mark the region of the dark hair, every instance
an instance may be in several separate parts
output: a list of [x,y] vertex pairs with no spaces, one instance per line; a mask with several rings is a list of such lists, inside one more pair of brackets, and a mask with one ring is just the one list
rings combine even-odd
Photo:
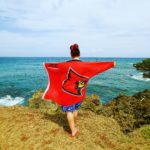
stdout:
[[78,44],[74,44],[70,46],[71,54],[72,57],[76,57],[80,56],[80,52]]
[[74,48],[76,49],[71,50],[71,56],[74,57],[80,56],[80,50],[78,48]]

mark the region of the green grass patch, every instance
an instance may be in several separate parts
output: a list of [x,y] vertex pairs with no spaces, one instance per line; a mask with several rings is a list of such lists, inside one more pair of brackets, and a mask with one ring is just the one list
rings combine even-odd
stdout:
[[142,129],[142,133],[143,135],[146,139],[150,139],[150,127]]

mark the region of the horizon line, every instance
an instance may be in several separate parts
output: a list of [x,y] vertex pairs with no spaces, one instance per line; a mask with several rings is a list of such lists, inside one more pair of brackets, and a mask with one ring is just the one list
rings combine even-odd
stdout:
[[[4,57],[7,58],[5,57],[14,58],[60,58],[58,57],[65,58],[70,58],[70,56],[0,56],[0,58]],[[80,55],[80,58],[150,58],[150,56],[148,57],[114,57],[106,56],[108,57],[104,56],[100,57],[96,56],[87,56],[81,57]]]

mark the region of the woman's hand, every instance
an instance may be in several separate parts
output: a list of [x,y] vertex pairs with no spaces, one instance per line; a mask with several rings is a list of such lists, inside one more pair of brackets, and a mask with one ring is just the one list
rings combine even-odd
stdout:
[[114,60],[114,68],[116,66],[116,62]]

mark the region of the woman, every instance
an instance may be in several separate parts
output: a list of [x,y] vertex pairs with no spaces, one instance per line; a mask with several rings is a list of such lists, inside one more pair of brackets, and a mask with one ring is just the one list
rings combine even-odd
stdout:
[[77,123],[78,109],[79,109],[82,102],[85,97],[87,84],[90,78],[111,68],[114,67],[115,63],[114,61],[110,62],[80,62],[80,52],[78,44],[74,44],[70,46],[70,52],[72,59],[67,62],[63,62],[55,63],[54,62],[50,63],[45,63],[44,65],[48,73],[48,76],[51,81],[48,85],[43,95],[43,99],[52,100],[62,106],[62,111],[67,113],[67,118],[71,132],[71,137],[72,137],[76,136],[79,132],[78,128],[77,127]]
[[[79,135],[79,131],[77,127],[77,123],[78,109],[79,109],[82,102],[80,102],[73,105],[67,106],[62,106],[62,111],[67,113],[67,118],[69,125],[69,126],[71,130],[71,137],[73,137],[77,135],[78,133]],[[80,58],[80,52],[78,44],[74,44],[70,46],[70,51],[71,57],[72,59],[68,61],[81,61]]]

